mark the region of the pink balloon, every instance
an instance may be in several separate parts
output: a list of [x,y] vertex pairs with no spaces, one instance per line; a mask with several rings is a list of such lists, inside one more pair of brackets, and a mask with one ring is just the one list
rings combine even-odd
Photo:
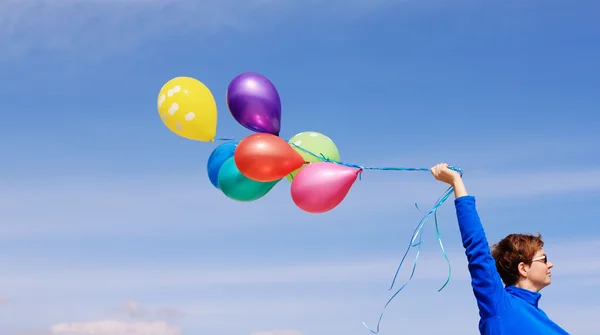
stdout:
[[323,213],[331,210],[340,204],[346,196],[362,170],[328,162],[312,163],[302,168],[294,178],[291,185],[291,195],[294,202],[300,209],[310,213]]

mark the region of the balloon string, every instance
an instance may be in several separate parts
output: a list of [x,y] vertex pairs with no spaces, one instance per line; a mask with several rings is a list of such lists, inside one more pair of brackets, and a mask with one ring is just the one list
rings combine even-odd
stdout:
[[[413,264],[411,273],[408,279],[389,299],[384,306],[377,323],[376,330],[371,329],[364,321],[363,324],[368,330],[375,334],[379,332],[380,328],[380,324],[386,308],[391,302],[408,284],[414,277],[422,243],[422,230],[427,220],[433,215],[434,217],[436,232],[442,253],[447,263],[448,269],[448,275],[446,281],[438,291],[439,292],[445,288],[451,279],[451,265],[442,243],[437,216],[437,211],[442,204],[446,201],[453,192],[453,188],[451,186],[436,202],[432,209],[423,217],[412,234],[411,239],[399,265],[395,273],[391,284],[388,290],[392,290],[396,282],[400,270],[411,248],[417,247],[417,252]],[[427,168],[390,167],[368,167],[354,164],[350,164],[332,160],[326,157],[322,154],[318,155],[293,143],[288,141],[293,146],[323,161],[338,164],[363,170],[401,171],[431,171]],[[457,167],[449,166],[449,168],[460,173],[462,177],[462,170]],[[418,242],[415,241],[418,236]],[[419,209],[417,204],[414,205]]]
[[[411,273],[408,279],[388,300],[384,306],[377,323],[376,330],[371,329],[364,321],[363,324],[368,330],[375,334],[379,332],[382,319],[386,308],[391,302],[408,284],[412,279],[415,273],[423,239],[422,230],[427,220],[433,215],[435,224],[436,234],[440,245],[441,251],[447,263],[448,269],[448,275],[446,281],[438,291],[439,292],[445,288],[451,279],[451,265],[441,239],[437,216],[437,211],[441,206],[450,196],[454,190],[452,186],[445,191],[432,208],[419,222],[412,235],[406,250],[397,268],[391,284],[388,290],[392,290],[395,284],[400,270],[411,248],[417,247],[417,252],[413,264]],[[333,163],[359,169],[359,180],[364,170],[397,171],[430,171],[430,168],[387,167],[370,167],[336,161],[330,159],[321,153],[317,154],[299,146],[292,142],[288,141],[292,146],[325,162]],[[463,172],[459,167],[449,166],[450,169],[456,171],[462,176]],[[420,210],[416,203],[415,207]],[[229,139],[219,139],[222,140],[231,140]],[[418,242],[415,242],[418,238]]]
[[[292,142],[288,141],[291,145],[298,149],[319,159],[324,162],[328,162],[346,166],[358,169],[367,170],[395,171],[425,171],[429,172],[431,170],[428,168],[420,168],[398,167],[371,167],[360,165],[346,163],[338,161],[332,160],[322,154],[317,154],[299,146]],[[449,166],[449,168],[462,174],[462,171],[459,167]]]
[[[437,291],[439,292],[444,288],[445,288],[451,277],[451,265],[442,244],[437,221],[437,210],[448,198],[453,193],[453,189],[451,186],[438,200],[434,206],[421,220],[414,231],[405,253],[397,269],[391,284],[388,290],[392,290],[395,284],[399,272],[411,248],[416,246],[418,247],[416,256],[413,263],[413,267],[410,275],[408,279],[389,299],[384,306],[377,323],[376,330],[374,330],[368,326],[364,321],[363,324],[368,330],[374,334],[377,334],[380,330],[380,324],[386,309],[391,302],[408,284],[413,278],[416,268],[422,242],[422,230],[426,221],[433,215],[436,223],[436,230],[439,242],[442,249],[442,252],[447,262],[449,271],[447,279],[443,286]],[[415,244],[416,237],[419,236],[419,242]]]
[[[436,230],[438,238],[442,251],[442,252],[448,263],[449,269],[451,268],[449,261],[445,252],[441,241],[441,237],[439,232],[439,228],[437,222],[437,210],[447,199],[451,195],[454,189],[451,186],[436,202],[433,208],[428,212],[426,216],[422,218],[414,232],[411,241],[408,246],[406,251],[397,269],[391,284],[389,290],[393,289],[396,280],[399,272],[404,261],[410,249],[414,242],[414,238],[419,235],[424,226],[425,223],[430,216],[434,214],[434,218],[436,225]],[[442,290],[446,285],[449,279],[448,279],[441,289],[438,290],[438,292]],[[449,276],[450,278],[450,271]]]

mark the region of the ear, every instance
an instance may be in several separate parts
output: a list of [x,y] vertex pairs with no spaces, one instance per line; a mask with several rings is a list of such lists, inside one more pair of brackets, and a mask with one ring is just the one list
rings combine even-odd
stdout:
[[529,267],[528,265],[523,262],[520,262],[518,266],[518,271],[521,277],[527,278]]

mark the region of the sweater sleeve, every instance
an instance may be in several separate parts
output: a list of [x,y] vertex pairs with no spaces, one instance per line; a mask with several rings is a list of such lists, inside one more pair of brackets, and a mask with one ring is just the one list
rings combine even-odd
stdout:
[[476,202],[474,196],[464,196],[455,199],[456,212],[463,245],[468,261],[468,267],[471,277],[471,282],[474,294],[478,305],[480,317],[486,319],[498,315],[507,303],[507,294],[505,290],[500,276],[496,268],[495,261],[491,254],[490,248],[476,208]]

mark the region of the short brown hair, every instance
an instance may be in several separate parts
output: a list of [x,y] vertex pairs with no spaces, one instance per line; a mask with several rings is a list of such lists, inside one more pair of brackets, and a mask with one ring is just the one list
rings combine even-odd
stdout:
[[495,260],[496,267],[505,285],[515,285],[519,279],[518,265],[522,262],[528,263],[543,246],[544,244],[541,238],[541,233],[536,235],[520,234],[510,234],[496,244],[492,246],[492,255]]

